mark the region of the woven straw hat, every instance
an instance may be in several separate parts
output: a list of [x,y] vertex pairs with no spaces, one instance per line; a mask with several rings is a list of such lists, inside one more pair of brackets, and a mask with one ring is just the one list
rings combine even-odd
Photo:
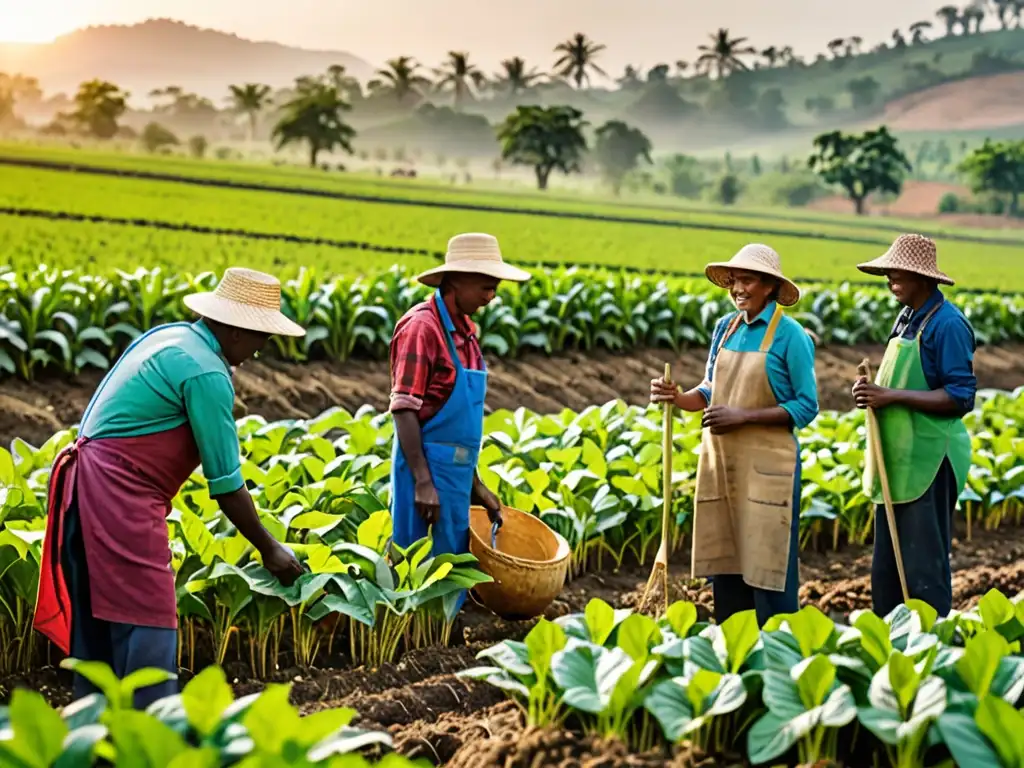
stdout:
[[427,271],[417,276],[417,280],[422,284],[433,287],[439,286],[445,273],[469,273],[485,275],[496,279],[517,282],[524,282],[530,279],[530,273],[505,263],[503,259],[497,239],[491,235],[479,233],[467,233],[454,236],[449,240],[444,265]]
[[801,292],[797,285],[782,273],[780,256],[774,249],[762,244],[749,244],[741,248],[729,262],[717,262],[706,265],[705,274],[712,283],[723,288],[730,288],[732,270],[743,270],[771,276],[777,278],[781,284],[777,303],[787,307],[795,305],[801,297]]
[[243,268],[228,268],[214,291],[186,295],[183,300],[185,305],[199,315],[233,327],[275,335],[300,337],[305,335],[305,330],[281,313],[281,285],[277,278],[261,272]]
[[954,286],[954,280],[937,268],[937,244],[929,238],[916,234],[905,234],[898,237],[885,254],[869,262],[859,264],[857,268],[864,273],[877,276],[885,276],[888,272],[897,270],[916,274],[929,278],[946,285]]

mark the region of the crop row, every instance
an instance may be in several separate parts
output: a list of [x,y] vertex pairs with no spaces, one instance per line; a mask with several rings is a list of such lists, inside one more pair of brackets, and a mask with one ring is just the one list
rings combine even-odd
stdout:
[[[457,207],[477,206],[557,214],[677,220],[692,225],[745,227],[750,230],[781,229],[821,236],[833,235],[858,237],[891,238],[913,223],[887,217],[883,219],[864,219],[803,209],[758,209],[716,206],[670,198],[625,199],[551,189],[539,194],[531,179],[524,189],[488,166],[486,174],[471,168],[474,183],[470,186],[454,186],[425,177],[399,180],[356,171],[342,174],[325,173],[302,166],[280,166],[249,162],[198,160],[177,156],[143,155],[120,152],[86,150],[59,145],[38,147],[22,144],[0,144],[0,164],[30,168],[112,175],[127,179],[165,179],[211,186],[359,200],[401,201]],[[1021,244],[1019,238],[993,236],[991,230],[947,226],[946,222],[928,222],[937,237]]]
[[[766,241],[780,253],[788,274],[827,280],[859,278],[855,265],[883,253],[892,237],[881,235],[865,243],[865,233],[783,231],[769,225],[729,230],[709,224],[669,222],[619,222],[589,218],[558,218],[519,211],[460,210],[430,205],[429,201],[382,200],[378,202],[329,199],[244,190],[230,190],[160,181],[132,180],[0,166],[0,206],[212,228],[373,243],[393,247],[438,250],[457,232],[482,231],[497,235],[508,259],[520,262],[595,264],[611,267],[627,265],[695,274],[709,261],[727,259],[748,241]],[[942,241],[942,266],[967,286],[982,289],[1013,289],[1021,286],[1010,281],[1024,246],[1007,244]],[[137,260],[114,264],[120,268],[141,263]]]
[[[390,543],[392,526],[387,510],[393,422],[388,414],[333,409],[312,420],[268,423],[256,415],[238,421],[244,474],[262,519],[274,536],[293,547],[311,570],[288,589],[272,579],[209,495],[200,471],[190,479],[175,500],[168,521],[173,564],[177,576],[182,662],[191,669],[197,659],[244,659],[258,677],[286,660],[303,668],[332,655],[375,664],[391,660],[403,649],[421,648],[445,639],[450,631],[454,591],[486,580],[471,555],[429,557],[428,539],[403,550]],[[661,509],[661,427],[658,412],[613,401],[600,408],[542,416],[523,411],[498,411],[487,417],[479,470],[481,478],[509,506],[537,515],[566,539],[571,549],[570,577],[620,566],[627,557],[648,563],[659,541]],[[48,475],[56,453],[74,438],[74,430],[64,430],[38,449],[15,439],[11,453],[0,451],[0,671],[32,667],[39,652],[30,626],[37,585]],[[800,526],[801,547],[837,547],[847,542],[864,543],[871,535],[873,511],[859,484],[864,458],[863,415],[824,413],[801,436],[804,481]],[[978,408],[966,418],[974,442],[974,463],[961,502],[970,526],[1021,522],[1024,393],[982,393]],[[680,413],[673,439],[673,548],[680,549],[690,530],[700,417]]]
[[[538,272],[523,286],[502,285],[497,299],[476,317],[484,352],[503,358],[527,352],[558,353],[567,350],[627,350],[639,347],[666,347],[674,350],[708,344],[715,322],[731,308],[726,293],[702,280],[566,270]],[[213,289],[217,274],[181,275],[146,269],[104,277],[42,267],[30,273],[0,272],[0,373],[32,379],[47,368],[73,375],[88,367],[106,369],[135,337],[158,324],[190,317],[180,298],[189,291]],[[395,268],[371,277],[318,279],[313,271],[304,269],[283,286],[284,311],[308,330],[305,339],[274,338],[274,353],[293,363],[318,358],[344,361],[354,357],[385,360],[394,324],[411,306],[429,295],[429,290],[414,281],[410,272]],[[842,286],[808,286],[808,296],[790,313],[823,343],[844,344],[885,341],[899,306],[885,288]],[[982,344],[1024,339],[1024,298],[1003,294],[954,294],[952,298],[969,317]]]
[[252,766],[262,765],[333,768],[413,768],[426,765],[388,751],[381,760],[373,759],[393,745],[386,732],[359,729],[350,725],[357,712],[347,708],[324,709],[303,718],[289,700],[290,684],[269,684],[263,691],[236,699],[222,668],[210,665],[185,685],[180,693],[162,698],[140,713],[131,707],[134,691],[171,678],[165,670],[146,667],[120,680],[107,664],[68,659],[61,665],[79,672],[99,690],[57,712],[37,691],[21,688],[14,691],[9,707],[0,707],[0,763],[8,768],[47,766],[87,768],[106,765],[131,766],[138,768],[218,768],[235,765]]
[[813,606],[771,619],[760,631],[753,610],[734,615],[719,625],[700,623],[693,603],[675,602],[660,620],[616,610],[595,598],[582,614],[539,623],[522,641],[506,641],[479,653],[485,665],[461,674],[497,686],[522,705],[532,726],[571,726],[597,736],[619,738],[638,751],[688,742],[693,756],[730,757],[742,750],[750,764],[780,766],[868,765],[907,768],[939,765],[1020,767],[1024,742],[1024,714],[1019,709],[1024,691],[1024,659],[1019,654],[1024,631],[1024,606],[993,589],[981,599],[977,611],[940,617],[929,605],[913,599],[884,618],[867,611],[854,613],[850,626],[838,625]]

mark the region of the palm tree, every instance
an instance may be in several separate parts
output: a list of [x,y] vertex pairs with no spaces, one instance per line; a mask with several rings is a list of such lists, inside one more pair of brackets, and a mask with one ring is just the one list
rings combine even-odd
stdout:
[[677,76],[682,77],[689,68],[690,63],[684,60],[676,60],[675,65]]
[[339,148],[352,155],[351,141],[355,135],[355,130],[344,121],[343,113],[351,108],[333,85],[317,80],[306,80],[298,84],[296,96],[283,106],[283,116],[272,131],[278,149],[290,144],[304,142],[309,145],[310,166],[315,168],[319,153]]
[[931,29],[933,26],[931,22],[926,20],[922,20],[910,25],[909,30],[912,36],[911,41],[912,45],[919,45],[928,42],[927,38],[925,36],[926,31]]
[[524,58],[516,56],[510,59],[506,59],[501,62],[501,72],[494,77],[499,88],[513,96],[532,87],[543,75],[534,68],[528,70]]
[[830,41],[829,41],[826,47],[835,59],[840,58],[840,53],[846,44],[846,40],[843,38],[836,38]]
[[465,99],[474,97],[474,88],[479,88],[486,82],[486,78],[482,72],[469,61],[469,52],[449,51],[447,60],[440,67],[433,71],[438,79],[435,84],[438,91],[452,89],[454,96],[454,108],[459,111]]
[[[985,7],[979,3],[975,3],[965,8],[963,12],[962,23],[966,34],[976,33],[981,31],[981,27],[985,18]],[[974,22],[974,29],[971,28],[971,22]]]
[[861,50],[861,46],[863,43],[863,38],[859,36],[852,36],[846,40],[846,56],[860,55]]
[[760,55],[767,61],[769,68],[774,68],[780,57],[780,50],[774,46],[770,46],[760,52]]
[[248,117],[250,128],[250,140],[254,142],[256,134],[258,118],[261,112],[272,103],[272,89],[269,85],[250,83],[229,86],[229,101],[233,111],[237,114],[243,114]]
[[714,34],[710,35],[712,42],[712,46],[702,45],[697,48],[702,52],[696,63],[698,73],[705,74],[714,69],[718,78],[722,78],[738,70],[746,71],[750,68],[742,60],[739,56],[755,54],[755,48],[748,46],[742,47],[748,38],[730,38],[728,29],[721,28]]
[[359,81],[355,78],[348,75],[345,66],[340,64],[335,64],[328,67],[327,72],[327,77],[342,97],[351,104],[356,99],[362,96]]
[[590,70],[601,75],[607,75],[594,61],[598,53],[604,50],[606,46],[602,44],[598,44],[591,40],[584,33],[577,33],[570,39],[556,46],[553,51],[560,55],[554,66],[556,74],[564,78],[572,79],[577,89],[581,89],[585,81],[588,85],[590,81]]
[[407,102],[412,96],[417,102],[422,96],[422,89],[430,85],[429,79],[417,73],[420,65],[411,56],[401,56],[387,61],[385,68],[377,70],[378,77],[369,81],[368,87],[371,91],[380,92],[392,92],[399,103]]
[[942,20],[946,24],[947,36],[951,36],[955,34],[955,27],[960,23],[961,19],[959,8],[952,5],[947,5],[942,7],[936,12],[936,16]]

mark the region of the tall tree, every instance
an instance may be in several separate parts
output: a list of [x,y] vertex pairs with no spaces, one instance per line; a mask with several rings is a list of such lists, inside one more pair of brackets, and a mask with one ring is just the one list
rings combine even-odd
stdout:
[[559,44],[554,48],[554,52],[559,55],[554,65],[555,74],[573,81],[577,89],[581,89],[584,83],[589,85],[591,72],[606,76],[605,71],[598,66],[595,61],[599,53],[604,50],[607,46],[595,42],[582,33],[576,33],[572,38]]
[[309,150],[310,166],[315,168],[320,152],[340,149],[349,154],[353,152],[351,142],[357,132],[345,122],[344,113],[350,108],[333,85],[318,81],[312,82],[300,82],[295,98],[283,105],[282,116],[272,132],[278,149],[294,143],[307,143]]
[[728,29],[720,28],[717,32],[711,35],[712,44],[698,46],[701,54],[696,63],[698,73],[705,74],[714,71],[717,78],[723,78],[735,71],[750,69],[742,59],[742,56],[756,54],[756,50],[750,46],[744,46],[748,38],[730,38]]
[[780,50],[775,46],[771,46],[766,48],[760,52],[760,56],[766,60],[769,68],[774,68],[781,58]]
[[899,147],[896,138],[883,126],[860,135],[842,133],[838,131],[821,134],[814,141],[814,151],[808,161],[808,166],[827,183],[841,186],[853,203],[857,214],[863,216],[865,200],[873,193],[880,191],[898,195],[902,190],[903,179],[913,169],[908,159]]
[[956,27],[961,23],[961,16],[959,8],[953,5],[947,5],[942,7],[937,11],[936,16],[942,20],[946,26],[946,32],[947,36],[951,36],[955,34]]
[[346,66],[339,64],[334,64],[327,67],[327,78],[339,93],[343,100],[350,104],[362,97],[362,90],[359,81],[355,78],[347,74]]
[[965,34],[980,33],[982,25],[985,19],[986,12],[983,3],[975,3],[968,6],[963,10],[962,18]]
[[481,87],[486,81],[484,74],[473,64],[469,60],[469,52],[449,51],[447,60],[434,71],[437,78],[435,82],[436,88],[441,92],[449,90],[453,93],[454,108],[460,111],[465,101],[475,97],[475,90]]
[[411,56],[401,56],[387,61],[384,68],[377,70],[377,77],[369,81],[368,89],[374,92],[383,93],[391,93],[400,104],[405,104],[421,101],[424,89],[430,86],[430,80],[419,73],[420,66]]
[[595,135],[594,155],[603,172],[604,177],[610,184],[616,197],[620,194],[622,184],[625,177],[639,166],[641,160],[652,163],[650,154],[652,150],[651,142],[643,132],[618,120],[611,120],[598,128]]
[[1024,141],[1012,141],[994,142],[990,139],[986,139],[982,147],[976,149],[959,164],[959,171],[970,178],[975,192],[986,192],[1007,195],[1006,216],[1016,216],[1020,214],[1020,196],[1024,189]]
[[567,175],[579,171],[582,157],[588,146],[582,130],[587,124],[579,110],[568,106],[539,107],[541,106],[518,106],[516,111],[508,116],[499,128],[498,137],[502,147],[502,159],[514,164],[533,167],[539,190],[547,190],[550,173],[557,169]]
[[259,117],[263,110],[273,103],[271,87],[265,84],[247,83],[246,84],[229,86],[229,100],[232,111],[236,114],[245,115],[249,121],[250,133],[250,140],[255,141]]
[[127,99],[129,95],[112,82],[95,79],[81,84],[74,98],[74,109],[67,117],[87,133],[101,139],[111,139],[118,132],[118,121],[127,110]]
[[19,104],[32,106],[38,104],[42,98],[42,91],[36,78],[18,74],[9,75],[0,71],[0,125],[15,119],[15,107]]
[[834,59],[838,59],[846,46],[846,38],[835,38],[827,43],[827,48],[832,55]]
[[502,70],[495,78],[496,84],[499,90],[514,96],[530,88],[544,76],[534,68],[528,69],[524,59],[519,56],[503,60],[500,65]]

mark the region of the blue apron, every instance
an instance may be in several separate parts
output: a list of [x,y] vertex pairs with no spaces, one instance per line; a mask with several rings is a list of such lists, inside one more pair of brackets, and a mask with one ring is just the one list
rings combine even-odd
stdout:
[[[483,434],[484,405],[487,383],[486,365],[482,371],[466,369],[459,359],[452,336],[455,327],[439,290],[435,294],[434,300],[442,321],[448,348],[456,373],[454,388],[446,402],[437,413],[421,425],[423,450],[440,503],[439,517],[432,530],[433,545],[432,554],[462,554],[469,551],[469,512],[472,490]],[[415,509],[415,479],[402,450],[396,430],[393,443],[391,478],[391,507],[394,543],[405,548],[428,534],[427,525]],[[460,610],[466,598],[466,589],[459,593],[454,611]]]

